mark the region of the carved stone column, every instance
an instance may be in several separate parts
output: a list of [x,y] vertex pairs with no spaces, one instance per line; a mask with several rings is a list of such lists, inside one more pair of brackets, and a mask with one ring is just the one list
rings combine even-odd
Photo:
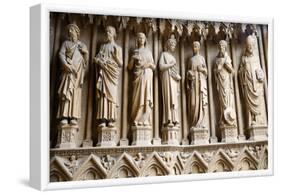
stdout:
[[261,28],[262,39],[263,45],[264,56],[265,60],[266,68],[265,70],[268,77],[268,30],[267,26],[262,25]]
[[208,71],[208,76],[207,80],[208,84],[208,92],[209,108],[209,112],[210,130],[210,141],[211,143],[215,143],[219,140],[217,140],[216,132],[216,128],[214,118],[211,118],[210,120],[210,115],[214,115],[216,114],[214,108],[214,101],[213,94],[212,79],[213,81],[212,74],[212,69],[211,60],[208,54],[208,40],[205,40],[205,47],[206,59],[206,63]]
[[[153,84],[154,92],[154,97],[153,102],[154,100],[153,115],[153,128],[154,130],[152,143],[154,144],[152,145],[161,145],[161,140],[159,136],[159,95],[158,90],[159,92],[158,81],[159,78],[158,73],[158,69],[156,66],[156,68],[153,75],[154,85]],[[157,31],[153,33],[153,55],[155,64],[157,65],[158,61],[158,51],[159,53],[158,40],[159,42],[158,34],[159,36],[158,31]]]
[[124,30],[124,56],[123,75],[123,94],[125,97],[122,98],[122,129],[120,142],[120,146],[127,146],[129,143],[127,136],[128,121],[127,117],[128,107],[128,100],[126,96],[129,96],[128,95],[128,67],[127,69],[129,58],[129,29],[127,28],[125,29]]
[[[263,49],[264,47],[262,39],[262,34],[260,28],[258,28],[257,32],[258,34],[257,41],[259,53],[259,57],[261,65],[262,68],[265,73],[264,74],[265,78],[264,85],[264,91],[269,91],[268,90],[267,79],[267,68],[264,51]],[[266,105],[268,101],[268,96],[267,92],[265,92],[265,94],[264,94]]]
[[188,137],[188,132],[187,113],[187,107],[186,98],[187,100],[186,93],[185,76],[186,68],[185,70],[184,49],[184,38],[182,38],[179,43],[180,55],[180,62],[181,78],[182,76],[181,83],[181,99],[182,105],[181,109],[182,127],[182,145],[188,145],[189,143]]
[[[92,133],[92,129],[93,111],[93,94],[95,90],[95,86],[93,86],[94,78],[95,77],[94,74],[95,73],[94,69],[94,64],[90,63],[89,66],[89,71],[88,75],[89,79],[88,90],[88,97],[87,114],[86,125],[85,138],[82,145],[84,147],[91,147],[93,146]],[[91,49],[90,60],[94,56],[95,56],[96,51],[97,35],[97,25],[93,23],[92,28]]]
[[[60,43],[61,31],[61,24],[63,20],[63,16],[65,15],[57,15],[55,16],[56,20],[55,25],[54,40],[52,50],[50,53],[51,57],[50,61],[50,80],[59,80],[56,78],[57,70],[56,65],[58,64],[57,55],[61,42]],[[56,90],[56,84],[51,84],[50,87],[50,104],[53,105],[55,104],[55,100],[57,93],[55,90]],[[57,141],[57,136],[59,136],[60,132],[59,130],[55,131],[51,131],[51,133],[50,135],[52,139],[52,141]],[[51,126],[55,128],[56,126],[54,123],[56,119],[55,116],[52,116],[51,119]],[[53,108],[56,106],[50,106],[50,111],[52,115],[56,115],[56,110]],[[58,142],[56,142],[56,147],[59,147]]]
[[242,113],[241,104],[240,95],[238,78],[238,74],[239,64],[236,59],[235,44],[235,39],[231,39],[230,42],[231,51],[233,67],[234,67],[234,86],[235,100],[236,110],[238,129],[238,140],[241,141],[245,141],[245,137],[243,127],[242,121],[243,123],[242,117]]

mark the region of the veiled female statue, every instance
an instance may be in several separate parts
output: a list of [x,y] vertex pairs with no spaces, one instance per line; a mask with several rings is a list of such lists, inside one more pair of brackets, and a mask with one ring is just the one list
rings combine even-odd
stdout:
[[259,58],[255,54],[254,50],[255,44],[255,40],[252,36],[248,36],[246,40],[246,46],[245,51],[241,59],[241,62],[239,70],[240,85],[241,85],[243,96],[246,107],[248,118],[248,127],[254,126],[258,126],[264,123],[264,119],[261,113],[262,111],[262,102],[264,93],[263,92],[264,73],[260,66]]
[[106,26],[106,43],[101,45],[100,49],[97,55],[94,59],[95,64],[97,64],[99,68],[98,75],[97,86],[96,84],[97,92],[97,118],[100,122],[99,126],[103,126],[114,127],[117,117],[118,97],[117,99],[118,93],[118,84],[119,70],[122,66],[122,48],[115,43],[116,33],[115,27],[110,26]]
[[205,128],[206,126],[206,118],[208,102],[207,87],[207,69],[204,57],[200,55],[200,44],[198,41],[194,41],[192,46],[193,50],[193,56],[190,58],[187,69],[187,86],[189,101],[188,99],[189,110],[191,117],[191,126],[197,128]]
[[132,107],[132,114],[131,112],[133,124],[135,126],[151,126],[152,119],[153,97],[153,71],[155,67],[153,58],[152,53],[149,48],[146,47],[147,40],[144,33],[137,33],[137,49],[135,49],[130,61],[128,65],[128,69],[133,71],[133,84]]
[[234,70],[232,66],[231,60],[226,50],[227,48],[227,43],[225,40],[221,40],[218,45],[219,51],[218,55],[216,56],[214,70],[215,77],[218,94],[219,97],[220,115],[219,125],[222,126],[231,126],[235,124],[236,116],[234,108],[234,99],[233,78],[233,74]]
[[165,47],[166,51],[162,52],[160,57],[159,64],[160,76],[162,85],[163,107],[163,124],[166,128],[166,126],[170,127],[179,126],[179,85],[181,78],[177,64],[176,60],[172,53],[175,51],[176,45],[177,43],[175,38],[171,36],[171,38],[167,40]]
[[83,87],[85,69],[87,65],[88,61],[88,52],[87,48],[85,44],[79,40],[80,32],[79,27],[75,24],[69,24],[67,27],[68,37],[69,39],[63,42],[59,52],[59,58],[62,65],[62,71],[60,83],[58,91],[59,99],[59,105],[57,114],[57,118],[60,119],[60,124],[68,124],[69,121],[73,125],[77,125],[77,121],[81,116],[81,105],[82,85]]

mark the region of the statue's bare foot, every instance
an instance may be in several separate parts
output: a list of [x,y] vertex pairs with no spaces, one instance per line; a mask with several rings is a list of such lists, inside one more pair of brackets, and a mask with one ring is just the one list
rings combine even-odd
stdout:
[[168,121],[167,126],[169,127],[173,127],[175,125],[170,121]]
[[71,119],[70,124],[75,125],[77,125],[78,124],[77,119]]
[[105,122],[103,122],[99,124],[99,127],[105,127],[106,126]]
[[114,122],[110,121],[108,124],[109,127],[114,127]]
[[146,120],[143,124],[144,126],[148,126],[149,124],[148,120],[147,122]]
[[251,124],[251,126],[255,126],[256,125],[256,121],[252,121]]
[[64,125],[68,123],[67,119],[62,119],[60,122],[60,124]]

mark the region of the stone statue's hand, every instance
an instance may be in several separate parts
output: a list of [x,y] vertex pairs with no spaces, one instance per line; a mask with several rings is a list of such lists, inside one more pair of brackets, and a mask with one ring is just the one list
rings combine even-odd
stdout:
[[104,65],[104,63],[102,59],[96,57],[95,59],[95,63],[100,66],[100,67]]
[[151,63],[145,63],[144,66],[144,68],[153,68],[155,66]]
[[68,73],[73,73],[73,68],[70,66],[72,65],[66,64],[63,65],[63,70]]
[[219,64],[217,67],[217,71],[221,71],[222,69],[222,64]]
[[153,70],[156,68],[154,64],[153,63],[149,63],[149,68],[151,68]]
[[256,72],[256,77],[259,82],[263,82],[264,80],[264,74],[262,69],[257,69]]
[[115,61],[119,60],[118,59],[117,55],[118,57],[117,48],[115,46],[114,49],[112,53],[112,56]]
[[172,63],[168,64],[169,68],[170,68],[176,65],[176,63],[174,62],[170,62]]
[[[198,72],[202,72],[202,74],[204,70],[205,69],[200,66],[197,67]],[[219,71],[221,69],[221,65],[220,68],[218,66]]]
[[187,72],[187,76],[189,80],[194,80],[195,79],[194,72],[190,70]]

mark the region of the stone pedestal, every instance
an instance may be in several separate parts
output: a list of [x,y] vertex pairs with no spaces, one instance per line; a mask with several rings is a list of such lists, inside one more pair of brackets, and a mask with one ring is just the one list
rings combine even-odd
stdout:
[[91,139],[87,139],[83,141],[82,147],[93,147],[93,141]]
[[183,145],[189,145],[189,140],[186,138],[184,138],[181,143]]
[[152,143],[154,145],[161,145],[161,138],[153,138]]
[[162,144],[169,145],[179,145],[179,127],[164,127],[162,133]]
[[241,134],[239,134],[238,137],[238,141],[241,142],[245,142],[246,140],[246,139],[245,135]]
[[77,147],[76,142],[77,137],[79,129],[79,126],[77,125],[72,125],[66,124],[64,125],[60,125],[58,130],[60,131],[59,139],[58,140],[59,142],[58,147],[61,148],[75,148]]
[[250,136],[250,140],[255,141],[260,141],[267,140],[267,127],[265,126],[253,126],[249,128]]
[[129,140],[127,138],[124,138],[120,139],[120,143],[119,141],[120,146],[128,146],[129,144]]
[[191,130],[191,143],[192,145],[196,145],[209,144],[209,130],[206,128],[200,128],[192,127]]
[[238,142],[238,138],[236,137],[238,136],[237,129],[235,126],[222,126],[220,127],[221,131],[222,139],[221,141],[223,142],[230,143],[234,143]]
[[152,127],[150,126],[133,126],[131,127],[133,135],[133,140],[132,145],[137,145],[144,146],[151,145],[152,135]]
[[111,127],[103,126],[102,127],[98,127],[98,141],[97,146],[104,147],[113,147],[117,145],[116,141],[117,133],[117,129],[115,127]]
[[215,136],[211,136],[210,139],[210,143],[217,143],[218,142],[218,138]]

